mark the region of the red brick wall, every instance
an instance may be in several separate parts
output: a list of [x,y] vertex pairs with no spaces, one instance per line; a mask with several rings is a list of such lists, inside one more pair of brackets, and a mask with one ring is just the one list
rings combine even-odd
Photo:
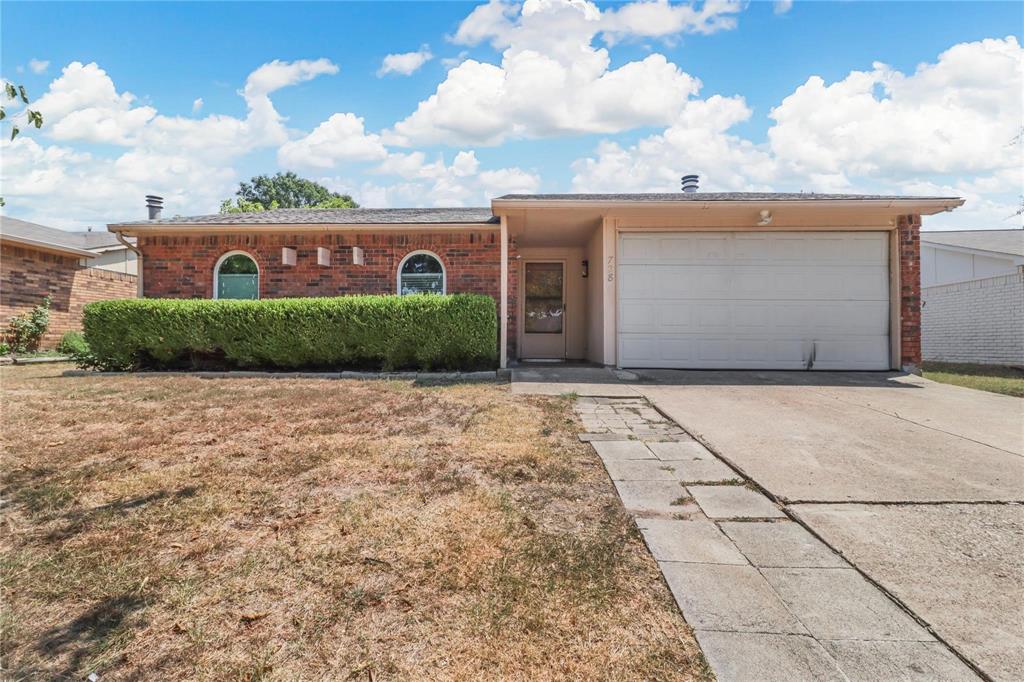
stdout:
[[4,243],[0,252],[0,332],[6,332],[7,322],[11,317],[27,312],[40,303],[47,294],[51,297],[50,325],[41,345],[44,349],[53,347],[66,331],[81,329],[82,309],[86,303],[106,299],[129,298],[136,296],[136,278],[131,275],[84,267],[78,258],[48,253]]
[[[146,297],[190,298],[213,298],[213,268],[221,256],[230,251],[244,251],[255,259],[260,270],[259,287],[261,298],[371,294],[394,294],[397,290],[397,269],[402,259],[412,251],[427,250],[437,254],[445,268],[448,293],[475,293],[491,295],[500,304],[500,242],[498,231],[477,232],[413,233],[363,233],[175,235],[142,237],[139,244],[143,257],[143,278]],[[515,322],[517,280],[514,267],[509,267],[509,334],[510,356],[514,358]],[[282,247],[297,249],[296,266],[282,265]],[[332,253],[331,266],[318,266],[317,247],[329,248]],[[352,265],[352,246],[362,247],[364,254],[364,265]],[[510,246],[510,262],[515,260],[515,248]]]
[[897,224],[898,230],[900,273],[900,282],[901,366],[906,367],[919,367],[921,363],[921,284],[920,261],[920,235],[921,219],[919,215],[899,216]]

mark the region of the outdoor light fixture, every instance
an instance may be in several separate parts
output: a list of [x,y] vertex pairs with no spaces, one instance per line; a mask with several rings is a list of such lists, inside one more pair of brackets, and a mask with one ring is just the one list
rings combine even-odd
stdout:
[[296,249],[288,247],[282,247],[282,264],[286,266],[295,266],[297,261]]
[[589,260],[582,260],[582,277],[587,278],[589,274]]
[[352,246],[352,261],[353,265],[364,265],[364,253],[362,248],[357,246]]
[[772,224],[773,217],[770,210],[761,210],[759,216],[760,214],[760,219],[756,225],[762,226],[766,226]]
[[319,266],[330,266],[331,262],[331,252],[329,249],[322,247],[317,247],[317,262]]

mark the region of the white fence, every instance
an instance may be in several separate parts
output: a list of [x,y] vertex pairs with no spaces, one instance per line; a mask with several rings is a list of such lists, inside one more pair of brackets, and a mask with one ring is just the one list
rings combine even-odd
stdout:
[[1019,268],[1014,274],[930,287],[922,288],[922,353],[925,360],[1024,366],[1024,268]]

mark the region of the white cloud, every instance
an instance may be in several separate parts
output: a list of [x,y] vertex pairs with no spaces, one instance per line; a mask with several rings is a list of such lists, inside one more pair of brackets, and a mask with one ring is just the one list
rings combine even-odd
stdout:
[[[262,65],[250,74],[241,93],[249,109],[245,119],[221,115],[211,115],[201,119],[159,115],[153,106],[138,105],[136,96],[128,92],[118,92],[111,77],[95,63],[72,62],[33,105],[43,113],[46,123],[42,133],[62,142],[78,141],[157,149],[175,152],[186,149],[211,159],[215,156],[238,156],[260,146],[272,146],[286,143],[289,137],[283,118],[276,110],[269,96],[281,88],[307,81],[319,75],[337,73],[338,67],[325,59],[290,62],[275,61]],[[193,111],[199,110],[193,102]]]
[[776,177],[777,166],[767,150],[727,132],[731,127],[749,118],[752,112],[741,97],[726,98],[716,95],[706,100],[695,100],[688,103],[676,123],[659,134],[650,136],[629,147],[606,141],[599,144],[596,156],[578,160],[573,165],[573,190],[581,192],[598,192],[647,191],[670,192],[679,191],[680,176],[690,173],[701,174],[701,190],[735,191],[753,189],[770,190]]
[[231,167],[211,165],[186,153],[170,154],[133,150],[114,158],[104,158],[59,145],[42,145],[30,136],[20,136],[14,141],[0,141],[0,152],[4,161],[0,169],[0,180],[7,203],[6,213],[51,226],[67,229],[76,229],[144,216],[143,195],[156,191],[163,195],[170,210],[192,213],[215,209],[219,199],[229,195],[239,180]]
[[777,15],[781,15],[789,12],[792,8],[793,4],[793,0],[775,0],[773,7],[773,12]]
[[329,169],[344,161],[365,161],[383,159],[387,153],[378,135],[365,133],[363,119],[351,113],[339,113],[333,115],[304,137],[284,143],[278,150],[278,160],[280,165],[287,168],[306,168]]
[[32,104],[42,113],[46,122],[45,134],[59,140],[78,140],[92,142],[127,145],[137,138],[142,129],[156,116],[156,110],[148,106],[135,106],[136,97],[130,93],[118,93],[112,80],[96,63],[85,64],[75,61],[65,67],[59,77],[52,81],[47,92]]
[[867,175],[889,175],[911,173],[971,173],[1020,165],[1020,153],[1007,143],[1019,132],[1022,119],[1021,87],[1024,82],[1024,54],[1015,37],[959,44],[940,54],[936,63],[921,65],[909,76],[876,62],[871,71],[853,71],[844,79],[828,85],[819,77],[812,77],[768,114],[776,123],[768,133],[773,152],[780,158],[802,171]]
[[537,174],[515,167],[482,170],[474,151],[459,151],[448,165],[440,154],[432,161],[428,161],[425,154],[419,151],[408,153],[391,153],[373,172],[379,175],[398,177],[401,181],[390,185],[369,183],[352,191],[363,206],[421,206],[426,205],[443,206],[488,205],[492,197],[507,193],[530,193],[538,191],[541,179]]
[[[139,217],[141,196],[155,192],[164,196],[168,206],[189,214],[215,210],[219,199],[229,195],[238,179],[234,163],[256,148],[287,144],[291,135],[269,97],[273,92],[325,73],[336,73],[337,67],[325,59],[309,61],[271,62],[251,72],[241,93],[249,109],[245,119],[215,113],[200,119],[159,114],[153,106],[139,105],[134,94],[118,91],[109,75],[96,64],[70,63],[33,105],[43,112],[46,123],[36,139],[22,135],[13,143],[4,143],[1,176],[8,211],[47,224],[72,227]],[[124,148],[115,154],[79,153],[69,143],[100,143]],[[59,143],[45,146],[40,141],[48,137]],[[50,200],[60,195],[60,203]]]
[[204,104],[204,100],[200,97],[195,99],[192,104],[192,112],[197,113],[201,110]]
[[[405,146],[434,143],[492,145],[511,139],[585,133],[612,133],[642,126],[668,124],[678,116],[689,96],[697,92],[700,82],[657,53],[611,70],[608,49],[593,47],[594,37],[603,30],[610,39],[634,35],[664,35],[685,30],[711,30],[712,18],[733,10],[735,2],[707,3],[699,13],[686,6],[686,13],[658,1],[629,5],[604,14],[594,5],[583,0],[527,0],[516,17],[511,6],[493,1],[474,10],[462,23],[452,41],[471,45],[489,39],[496,47],[505,47],[500,66],[469,59],[452,69],[433,95],[418,104],[417,110],[382,134],[386,143]],[[664,32],[655,26],[656,19],[667,14],[671,20]]]
[[692,4],[671,4],[666,0],[651,0],[624,4],[616,9],[606,10],[601,19],[603,36],[608,45],[630,37],[643,38],[668,38],[682,33],[709,34],[724,30],[730,30],[736,27],[736,15],[742,8],[742,3],[732,0],[709,0],[698,9]]
[[42,74],[48,69],[50,62],[47,60],[42,60],[33,58],[29,60],[28,65],[30,71],[35,74]]
[[468,51],[463,50],[453,57],[442,58],[441,62],[445,69],[450,69],[464,62],[468,56]]
[[909,76],[877,63],[870,72],[855,71],[831,85],[814,75],[771,111],[767,144],[757,145],[728,131],[752,114],[741,98],[712,97],[705,101],[690,100],[674,123],[659,134],[649,136],[626,148],[612,141],[602,142],[591,156],[573,163],[575,191],[677,191],[679,175],[699,172],[703,190],[791,190],[936,194],[964,196],[968,203],[963,209],[934,220],[938,226],[995,227],[1011,212],[1024,181],[1020,144],[1010,143],[1019,132],[1024,115],[1019,94],[1024,86],[1024,53],[1014,37],[959,44],[940,54],[935,63],[922,64]]
[[406,76],[410,75],[417,71],[427,62],[434,58],[428,46],[423,45],[419,51],[385,55],[381,66],[377,72],[377,77],[382,77],[388,74],[396,74]]

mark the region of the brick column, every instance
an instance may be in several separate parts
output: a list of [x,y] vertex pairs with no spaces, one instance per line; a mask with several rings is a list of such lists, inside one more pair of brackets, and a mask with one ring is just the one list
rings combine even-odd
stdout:
[[899,245],[900,281],[901,288],[900,295],[901,366],[906,371],[917,373],[921,362],[921,305],[920,234],[921,220],[920,215],[902,215],[897,218]]

